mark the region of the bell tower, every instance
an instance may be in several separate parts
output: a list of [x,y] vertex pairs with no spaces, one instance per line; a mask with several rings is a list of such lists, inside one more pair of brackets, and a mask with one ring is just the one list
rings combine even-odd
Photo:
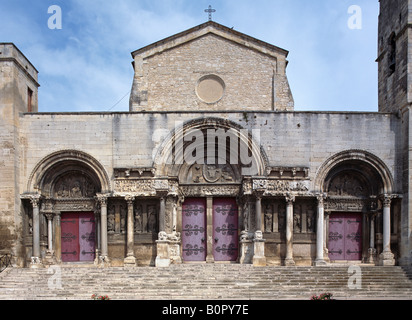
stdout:
[[412,13],[412,0],[380,0],[380,8],[378,38],[378,58],[379,112],[395,113],[401,122],[401,134],[399,139],[401,156],[399,158],[398,180],[396,188],[402,190],[400,232],[398,254],[399,265],[410,265],[412,261],[412,144],[411,136],[412,130]]
[[411,83],[412,79],[408,72],[412,64],[412,60],[409,55],[412,46],[412,31],[410,23],[412,23],[412,15],[408,13],[412,6],[411,0],[380,0],[380,10],[378,32],[378,56],[377,60],[378,64],[379,84],[379,112],[397,112],[402,110],[412,102],[412,94]]
[[[20,184],[20,174],[23,163],[21,156],[25,139],[22,135],[21,128],[21,114],[27,112],[38,112],[38,102],[37,94],[39,85],[37,81],[38,77],[38,72],[30,62],[13,43],[0,43],[0,252],[12,253],[16,257],[25,257],[22,252],[21,233],[22,228],[20,200],[21,187]],[[15,261],[18,265],[22,265],[22,261]]]

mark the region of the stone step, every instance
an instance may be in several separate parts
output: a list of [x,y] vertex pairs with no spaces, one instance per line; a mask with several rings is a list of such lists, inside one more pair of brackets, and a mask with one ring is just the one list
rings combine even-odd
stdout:
[[113,268],[101,269],[93,267],[72,268],[65,266],[60,269],[60,279],[63,286],[61,290],[50,286],[49,282],[56,269],[9,269],[0,275],[0,299],[90,299],[92,293],[107,294],[114,299],[190,299],[194,300],[201,299],[308,299],[313,295],[328,291],[334,293],[336,298],[347,299],[353,298],[362,299],[385,298],[412,299],[412,282],[408,276],[408,270],[398,267],[362,267],[362,286],[360,290],[349,290],[348,285],[348,269],[344,267],[295,267],[291,268],[275,267],[255,268],[243,265],[178,265],[166,269],[148,268]]

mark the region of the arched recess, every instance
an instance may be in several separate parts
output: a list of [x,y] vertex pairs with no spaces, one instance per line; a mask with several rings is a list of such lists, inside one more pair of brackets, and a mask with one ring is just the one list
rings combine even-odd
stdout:
[[[200,159],[198,156],[191,159],[191,162],[186,161],[185,152],[189,146],[193,148],[198,144],[199,148],[204,148],[204,164],[207,165],[207,150],[222,147],[225,153],[223,157],[216,151],[215,165],[229,165],[230,168],[238,167],[238,170],[234,169],[234,173],[239,180],[241,176],[264,176],[268,162],[266,154],[260,145],[260,139],[259,132],[248,130],[229,120],[218,118],[202,118],[189,121],[178,126],[166,137],[159,149],[154,160],[157,176],[182,177],[182,172],[187,172],[194,163]],[[213,141],[209,141],[208,136],[209,131],[217,135],[226,135],[226,141],[232,141],[231,138],[237,139],[238,147],[233,147],[231,142],[227,144],[216,143],[217,138]],[[187,137],[191,138],[193,133],[193,137],[197,134],[200,139],[186,140]]]
[[330,185],[333,179],[339,175],[343,175],[347,172],[351,172],[365,185],[369,185],[369,195],[374,195],[391,194],[393,191],[394,182],[391,174],[388,168],[384,162],[376,156],[368,152],[360,150],[349,150],[337,154],[328,159],[320,168],[316,176],[314,188],[317,192],[323,193],[329,191]]
[[[37,164],[29,178],[27,189],[27,193],[39,193],[46,197],[52,197],[60,191],[55,188],[62,186],[58,183],[64,178],[70,179],[69,175],[76,175],[84,177],[82,182],[84,186],[93,184],[93,189],[83,190],[83,197],[95,192],[109,193],[111,189],[110,184],[110,180],[105,169],[96,159],[84,152],[75,150],[62,150],[49,155]],[[77,181],[73,181],[73,186],[76,188]],[[63,186],[61,192],[65,192]]]

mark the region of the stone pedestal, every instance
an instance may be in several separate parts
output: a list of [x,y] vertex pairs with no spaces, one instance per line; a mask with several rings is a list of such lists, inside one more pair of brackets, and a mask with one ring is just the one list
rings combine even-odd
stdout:
[[169,244],[167,240],[158,240],[156,241],[157,247],[157,255],[155,261],[155,266],[158,267],[169,267],[171,263],[171,259],[169,257]]
[[394,254],[392,252],[388,251],[383,251],[379,256],[379,265],[382,266],[394,266],[395,264]]
[[263,235],[261,231],[257,231],[255,234],[255,239],[253,240],[254,246],[253,262],[253,266],[258,267],[262,267],[267,265],[264,249],[265,244],[265,240],[263,239]]
[[159,232],[159,240],[156,241],[157,247],[157,255],[155,261],[155,267],[168,267],[172,264],[181,264],[182,260],[180,254],[180,246],[181,244],[180,233],[174,232],[172,234],[168,234],[165,232]]
[[249,234],[246,230],[241,232],[240,245],[240,256],[239,263],[242,264],[251,264],[253,260],[254,245],[252,239],[251,241],[251,237],[253,237],[253,234]]

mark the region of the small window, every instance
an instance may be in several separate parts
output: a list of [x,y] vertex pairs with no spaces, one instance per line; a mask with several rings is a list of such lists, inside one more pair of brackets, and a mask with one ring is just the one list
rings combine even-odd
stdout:
[[389,66],[389,70],[390,74],[393,74],[395,72],[396,66],[396,37],[394,33],[390,36],[389,41],[389,58],[388,56],[389,62],[388,60]]
[[33,98],[33,89],[32,91],[29,87],[28,89],[27,94],[27,108],[28,112],[33,112],[32,104]]

